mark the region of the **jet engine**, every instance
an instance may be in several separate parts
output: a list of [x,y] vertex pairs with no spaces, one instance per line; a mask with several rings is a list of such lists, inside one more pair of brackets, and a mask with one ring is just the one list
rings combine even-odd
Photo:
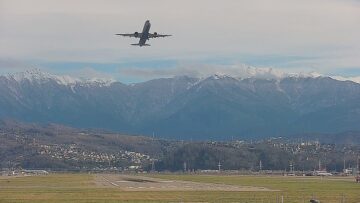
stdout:
[[154,36],[157,36],[157,32],[154,32]]
[[137,33],[136,31],[134,34],[135,37],[138,37],[139,35],[138,31]]

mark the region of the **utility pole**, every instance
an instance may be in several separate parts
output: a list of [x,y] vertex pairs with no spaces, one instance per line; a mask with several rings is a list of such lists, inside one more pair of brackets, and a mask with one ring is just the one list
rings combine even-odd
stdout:
[[220,174],[221,170],[221,164],[219,160],[218,165],[218,171]]
[[155,170],[155,162],[156,161],[152,160],[152,167],[151,171],[154,172]]
[[359,166],[360,162],[359,164],[360,160],[360,156],[358,154],[357,159],[357,172],[356,176],[358,176],[360,173],[359,168],[360,170],[360,164]]
[[260,159],[259,166],[259,171],[261,174],[262,170],[262,161]]

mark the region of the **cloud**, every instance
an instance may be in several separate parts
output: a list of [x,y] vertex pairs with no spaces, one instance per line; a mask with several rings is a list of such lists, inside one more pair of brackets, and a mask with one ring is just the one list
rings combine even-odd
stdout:
[[360,84],[360,76],[358,77],[351,77],[335,76],[330,76],[331,78],[341,81],[352,81]]
[[244,64],[224,65],[193,64],[189,64],[185,65],[179,65],[175,67],[171,68],[159,68],[155,69],[143,68],[123,68],[119,69],[119,74],[123,77],[137,78],[139,80],[147,80],[157,78],[169,77],[180,76],[184,75],[198,78],[202,78],[207,77],[211,75],[227,75],[232,77],[241,78],[263,78],[270,79],[281,78],[292,75],[313,76],[320,76],[320,73],[310,72],[290,72],[286,70],[282,69],[265,67],[257,67],[249,66]]
[[68,71],[65,73],[75,77],[85,79],[100,79],[111,80],[115,80],[115,76],[109,73],[97,70],[91,67],[84,67],[84,68],[72,70],[73,71]]
[[0,58],[0,74],[11,73],[15,72],[24,71],[32,68],[36,66],[35,65],[25,61],[17,60],[6,58]]
[[[178,65],[170,68],[160,67],[155,69],[149,68],[139,68],[135,67],[129,68],[121,68],[117,71],[113,73],[106,72],[89,67],[87,67],[77,70],[66,72],[74,77],[85,79],[101,79],[111,81],[117,80],[121,82],[129,83],[140,82],[160,78],[169,78],[179,76],[188,76],[198,78],[205,78],[214,75],[225,75],[236,78],[278,79],[289,77],[329,77],[341,81],[352,81],[360,84],[360,76],[354,77],[349,77],[327,74],[323,74],[312,71],[295,71],[297,70],[290,71],[287,69],[268,67],[256,67],[243,64],[221,65],[197,64],[178,64]],[[129,78],[131,78],[132,82],[127,82]]]
[[[205,56],[213,58],[231,55],[233,60],[240,56],[251,55],[255,56],[274,55],[284,56],[291,55],[311,57],[316,56],[311,59],[303,60],[285,61],[291,66],[305,69],[311,67],[322,72],[336,68],[360,67],[359,57],[360,51],[360,26],[360,5],[358,1],[348,0],[271,0],[267,1],[259,0],[202,0],[192,1],[140,0],[136,1],[126,0],[118,1],[114,0],[102,1],[90,0],[64,1],[34,0],[30,1],[12,0],[2,0],[0,10],[0,56],[21,61],[35,61],[40,64],[46,62],[72,61],[92,63],[120,63],[126,59],[157,59],[170,58],[184,60],[191,60]],[[170,38],[150,40],[151,47],[142,48],[130,46],[137,39],[116,37],[114,33],[141,31],[145,19],[150,19],[152,23],[152,31],[173,34]],[[279,65],[274,62],[273,66]]]
[[[43,71],[58,75],[59,75],[63,78],[88,81],[86,80],[107,81],[118,81],[126,83],[135,83],[160,78],[170,78],[178,76],[188,76],[198,78],[205,78],[214,75],[225,75],[236,78],[280,79],[286,77],[320,77],[318,76],[329,77],[341,81],[352,81],[360,84],[360,76],[353,77],[329,74],[323,74],[312,71],[301,71],[278,68],[268,67],[257,67],[244,64],[220,65],[198,64],[179,64],[175,66],[167,68],[162,66],[155,68],[124,67],[116,69],[115,72],[106,72],[103,70],[90,67],[85,67],[77,69],[64,71],[62,72],[52,68],[35,66],[23,66],[22,63],[11,60],[7,62],[0,60],[0,71],[0,75],[6,75],[7,73],[18,72],[22,72],[33,69],[35,67]],[[8,67],[8,69],[2,69],[1,67]]]

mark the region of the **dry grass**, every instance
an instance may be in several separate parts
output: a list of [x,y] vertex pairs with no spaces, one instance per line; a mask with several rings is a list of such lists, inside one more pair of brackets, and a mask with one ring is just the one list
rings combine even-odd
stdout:
[[343,194],[347,203],[355,203],[360,202],[360,184],[357,184],[347,179],[332,179],[284,177],[262,177],[240,176],[215,176],[193,175],[157,175],[158,178],[177,180],[184,180],[211,183],[219,183],[235,185],[265,187],[282,191],[278,192],[241,192],[219,191],[158,191],[154,192],[150,191],[124,191],[115,187],[98,187],[95,182],[95,175],[83,174],[53,174],[46,176],[22,177],[8,179],[0,178],[0,202],[32,202],[49,203],[72,202],[102,202],[106,203],[121,202],[228,202],[276,202],[276,198],[283,195],[286,203],[299,203],[308,202],[313,194],[324,203],[340,202]]

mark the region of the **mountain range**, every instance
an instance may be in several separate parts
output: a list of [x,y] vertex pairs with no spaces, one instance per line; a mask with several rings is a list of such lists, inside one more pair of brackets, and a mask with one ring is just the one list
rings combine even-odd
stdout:
[[360,84],[352,81],[341,81],[329,77],[314,75],[290,75],[266,78],[252,77],[241,78],[224,75],[214,75],[202,78],[179,76],[171,78],[162,78],[134,84],[125,84],[114,80],[94,79],[80,79],[68,76],[60,76],[47,73],[37,69],[33,69],[24,72],[0,76],[0,119],[14,119],[27,122],[46,123],[55,123],[84,128],[98,128],[116,131],[128,134],[150,135],[158,137],[176,139],[213,140],[222,140],[236,138],[248,139],[275,136],[287,136],[314,133],[337,133],[347,131],[360,131]]

